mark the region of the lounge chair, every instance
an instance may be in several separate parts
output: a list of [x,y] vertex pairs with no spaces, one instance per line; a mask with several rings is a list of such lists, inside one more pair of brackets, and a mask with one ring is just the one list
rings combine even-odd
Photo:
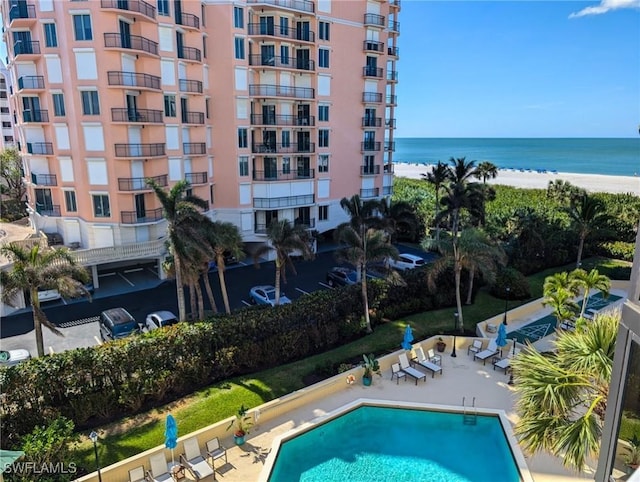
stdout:
[[143,466],[140,466],[133,469],[129,470],[129,482],[144,482],[147,480],[145,476],[145,471]]
[[474,354],[478,353],[483,350],[482,349],[482,340],[478,339],[475,339],[471,345],[469,345],[468,349],[467,354],[474,353]]
[[400,364],[398,363],[393,363],[392,366],[392,373],[391,380],[393,380],[395,376],[398,385],[400,378],[404,378],[406,382],[407,378],[407,374],[400,368]]
[[431,362],[436,364],[441,365],[441,359],[442,361],[441,355],[437,355],[431,347],[427,352],[427,357]]
[[164,482],[173,481],[172,475],[168,469],[167,462],[164,453],[159,453],[149,457],[150,464],[151,470],[147,472],[147,480],[150,482]]
[[422,367],[432,372],[432,378],[434,378],[436,372],[442,373],[442,367],[439,365],[430,361],[430,359],[425,356],[423,348],[420,346],[414,349],[416,356],[412,360],[412,361]]
[[219,459],[224,457],[225,464],[228,463],[226,451],[226,448],[220,445],[218,437],[213,438],[215,439],[209,440],[206,444],[207,455],[211,462],[211,466],[215,469],[215,460]]
[[496,367],[503,369],[505,374],[507,373],[510,368],[510,363],[511,359],[515,357],[519,352],[520,351],[516,349],[515,353],[514,354],[511,350],[508,356],[499,360],[495,361],[493,365],[495,371]]
[[426,375],[420,371],[410,366],[409,360],[408,359],[406,353],[402,353],[399,357],[400,366],[403,372],[408,376],[414,379],[417,387],[418,380],[424,379],[426,383]]
[[215,479],[215,473],[213,469],[202,455],[200,451],[200,448],[196,437],[192,437],[183,441],[184,453],[180,457],[182,464],[186,467],[197,482],[204,478],[211,476]]
[[498,353],[498,349],[495,338],[492,338],[489,343],[487,349],[474,354],[474,361],[477,359],[483,361],[483,365],[486,365],[486,360],[494,356]]

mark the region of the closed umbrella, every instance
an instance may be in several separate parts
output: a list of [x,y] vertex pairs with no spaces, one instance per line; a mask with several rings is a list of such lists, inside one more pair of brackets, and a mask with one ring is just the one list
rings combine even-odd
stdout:
[[174,457],[174,450],[177,446],[178,430],[176,422],[173,416],[169,414],[166,419],[165,432],[165,447],[171,449],[172,459],[172,465],[175,464]]
[[501,349],[505,346],[507,345],[506,326],[504,323],[501,323],[498,330],[496,341],[496,345]]
[[404,337],[403,341],[401,345],[403,349],[408,350],[412,349],[411,348],[411,344],[414,339],[413,335],[412,334],[412,330],[409,324],[407,324],[404,335]]

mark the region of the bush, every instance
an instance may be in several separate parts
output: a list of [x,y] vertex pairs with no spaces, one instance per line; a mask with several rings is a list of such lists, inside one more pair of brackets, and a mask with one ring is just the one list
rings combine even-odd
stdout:
[[531,293],[528,279],[520,272],[514,268],[506,267],[497,272],[494,284],[490,287],[490,293],[497,298],[504,299],[507,297],[506,288],[509,287],[510,289],[508,296],[509,299],[518,300],[527,299],[531,297]]
[[605,242],[599,243],[596,249],[596,253],[601,256],[632,262],[634,253],[634,243],[631,243],[619,241],[614,241],[612,242]]

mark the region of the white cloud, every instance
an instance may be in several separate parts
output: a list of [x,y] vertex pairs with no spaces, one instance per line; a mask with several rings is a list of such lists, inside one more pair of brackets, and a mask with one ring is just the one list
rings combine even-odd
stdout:
[[579,11],[570,14],[568,18],[583,17],[581,16],[603,14],[613,10],[625,8],[640,8],[640,0],[601,0],[599,5],[595,6],[587,7]]

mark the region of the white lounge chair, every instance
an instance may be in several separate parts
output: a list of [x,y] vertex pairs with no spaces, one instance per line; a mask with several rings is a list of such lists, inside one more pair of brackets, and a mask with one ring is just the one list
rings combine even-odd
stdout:
[[492,338],[489,342],[487,349],[474,354],[474,361],[478,359],[483,361],[483,365],[486,364],[486,360],[494,356],[498,353],[498,349],[495,338]]
[[172,476],[168,468],[166,459],[163,453],[159,453],[149,457],[150,464],[151,470],[147,472],[147,478],[149,482],[166,482],[170,481],[173,482]]
[[399,357],[400,366],[403,372],[407,375],[415,380],[415,384],[417,385],[419,379],[424,379],[426,383],[426,375],[415,368],[411,367],[408,359],[406,353],[402,353]]
[[393,363],[392,366],[392,375],[391,380],[393,380],[395,376],[398,385],[400,378],[404,378],[406,382],[407,378],[407,374],[400,368],[400,364],[398,363]]
[[184,453],[180,457],[181,461],[197,482],[204,478],[211,476],[216,477],[213,469],[202,455],[200,451],[200,448],[196,437],[192,437],[183,441]]
[[135,468],[128,471],[129,475],[129,482],[146,482],[145,471],[143,466],[140,466]]
[[497,360],[493,365],[495,371],[496,367],[503,369],[505,374],[507,373],[510,368],[510,363],[513,358],[520,352],[516,348],[515,353],[512,351],[510,351],[508,356],[499,360]]
[[428,370],[432,372],[432,378],[434,378],[436,372],[443,373],[440,365],[433,363],[430,359],[425,356],[423,348],[419,346],[414,349],[416,356],[412,361],[415,363]]
[[215,439],[210,440],[206,443],[207,455],[211,462],[211,466],[215,469],[215,460],[224,457],[225,464],[228,463],[226,451],[226,448],[220,445],[218,437],[213,438]]
[[437,363],[435,364],[441,365],[441,359],[442,361],[441,355],[436,355],[432,347],[427,352],[427,358],[433,363]]
[[469,345],[468,349],[467,354],[474,353],[474,354],[478,353],[483,350],[482,349],[482,340],[478,339],[475,339],[471,345]]

